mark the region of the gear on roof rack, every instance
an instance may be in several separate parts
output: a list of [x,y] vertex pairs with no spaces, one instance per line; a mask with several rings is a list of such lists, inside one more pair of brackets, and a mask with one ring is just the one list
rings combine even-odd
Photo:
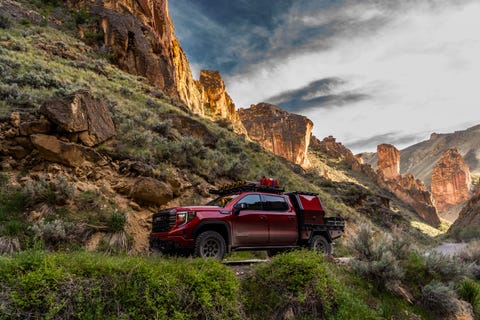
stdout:
[[271,193],[280,194],[284,192],[284,188],[280,188],[279,184],[277,179],[262,177],[259,182],[249,181],[242,180],[228,185],[223,186],[218,189],[210,189],[209,192],[211,194],[220,195],[220,196],[232,194],[249,191],[255,191]]

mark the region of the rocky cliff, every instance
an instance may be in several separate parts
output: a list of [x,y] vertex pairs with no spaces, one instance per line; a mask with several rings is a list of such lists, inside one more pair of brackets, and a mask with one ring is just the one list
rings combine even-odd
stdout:
[[305,117],[300,115],[289,113],[274,105],[266,103],[260,103],[247,109],[240,109],[238,113],[243,124],[250,138],[260,144],[266,149],[295,163],[304,166],[308,166],[307,152],[310,141],[313,125],[312,121]]
[[234,103],[226,90],[225,84],[219,71],[213,70],[201,70],[199,80],[197,81],[197,85],[200,91],[205,115],[210,116],[214,119],[225,119],[231,122],[234,128],[237,133],[246,134],[246,130],[241,122]]
[[387,144],[382,144],[377,146],[378,162],[378,168],[383,174],[386,179],[394,179],[399,177],[400,173],[399,174],[400,168],[400,153],[394,146]]
[[480,228],[480,192],[478,192],[474,197],[470,199],[463,209],[460,211],[458,219],[454,223],[451,227],[451,229],[461,228],[468,227],[476,227]]
[[462,131],[457,131],[453,133],[442,134],[432,133],[430,139],[401,150],[401,163],[400,172],[404,174],[408,172],[413,174],[418,178],[425,182],[426,186],[430,186],[433,168],[440,159],[444,151],[453,148],[457,148],[458,152],[464,159],[470,170],[471,174],[477,175],[480,174],[480,139],[477,138],[480,136],[480,124]]
[[104,50],[111,53],[117,65],[124,70],[130,73],[143,76],[167,95],[184,103],[195,113],[202,114],[201,95],[193,80],[188,60],[174,33],[174,28],[168,10],[168,2],[164,0],[114,1],[106,0],[92,3],[87,1],[69,1],[72,6],[88,6],[93,14],[100,17],[99,27],[104,35]]
[[472,186],[469,167],[465,162],[462,156],[458,152],[456,148],[445,150],[440,159],[436,164],[432,171],[431,186],[432,195],[433,195],[437,209],[440,211],[446,210],[450,207],[470,199],[471,195],[470,191]]
[[354,171],[361,172],[374,181],[382,188],[391,192],[399,199],[411,206],[418,216],[431,225],[436,226],[441,223],[430,193],[425,186],[420,180],[414,178],[411,174],[404,176],[400,175],[399,170],[399,152],[394,146],[388,145],[382,145],[378,146],[378,155],[379,169],[376,173],[370,165],[363,163],[362,157],[357,157],[347,148],[340,143],[336,142],[334,138],[330,136],[320,142],[316,142],[317,149],[330,155],[330,156],[342,158]]
[[403,176],[399,173],[400,163],[400,152],[394,146],[382,144],[377,147],[378,169],[378,174],[377,181],[379,185],[395,194],[399,198],[412,206],[419,216],[423,218],[426,222],[434,226],[438,226],[441,222],[436,208],[434,205],[432,196],[422,181],[416,178],[411,174]]

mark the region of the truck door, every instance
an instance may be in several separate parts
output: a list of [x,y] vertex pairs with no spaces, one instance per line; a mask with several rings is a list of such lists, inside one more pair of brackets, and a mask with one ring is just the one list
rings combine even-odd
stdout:
[[278,245],[295,245],[298,237],[298,231],[297,218],[295,212],[291,209],[289,204],[283,196],[279,195],[270,195],[262,194],[263,209],[267,217],[269,224],[269,245],[275,246]]
[[238,215],[232,214],[232,245],[235,247],[243,246],[241,247],[256,245],[267,245],[269,236],[267,216],[263,210],[262,212],[262,202],[259,194],[248,194],[239,200],[236,204],[238,205],[244,203],[246,204],[246,208],[240,211]]

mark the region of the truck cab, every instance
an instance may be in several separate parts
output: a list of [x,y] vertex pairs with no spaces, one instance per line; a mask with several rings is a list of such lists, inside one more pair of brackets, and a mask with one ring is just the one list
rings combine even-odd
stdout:
[[301,192],[285,193],[276,186],[267,186],[251,182],[210,191],[220,196],[205,206],[192,206],[163,210],[152,215],[152,231],[150,235],[150,244],[152,248],[156,248],[165,253],[172,252],[180,252],[193,253],[200,257],[207,257],[222,258],[226,253],[236,250],[276,250],[309,246],[325,253],[332,253],[331,242],[343,232],[343,219],[336,221],[340,223],[336,226],[328,226],[321,203],[316,194]]

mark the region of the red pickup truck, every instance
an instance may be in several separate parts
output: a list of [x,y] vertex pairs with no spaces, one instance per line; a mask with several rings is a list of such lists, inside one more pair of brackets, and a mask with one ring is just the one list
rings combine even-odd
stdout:
[[152,231],[149,238],[151,247],[166,253],[193,253],[200,257],[211,257],[222,259],[227,252],[238,250],[268,250],[274,252],[280,250],[301,247],[308,247],[330,255],[333,251],[332,241],[341,236],[344,230],[344,219],[337,217],[326,218],[320,199],[314,193],[302,192],[293,192],[285,193],[269,180],[267,185],[264,181],[260,184],[250,182],[234,185],[218,190],[209,191],[220,196],[205,206],[188,206],[164,210],[154,213],[152,217]]

